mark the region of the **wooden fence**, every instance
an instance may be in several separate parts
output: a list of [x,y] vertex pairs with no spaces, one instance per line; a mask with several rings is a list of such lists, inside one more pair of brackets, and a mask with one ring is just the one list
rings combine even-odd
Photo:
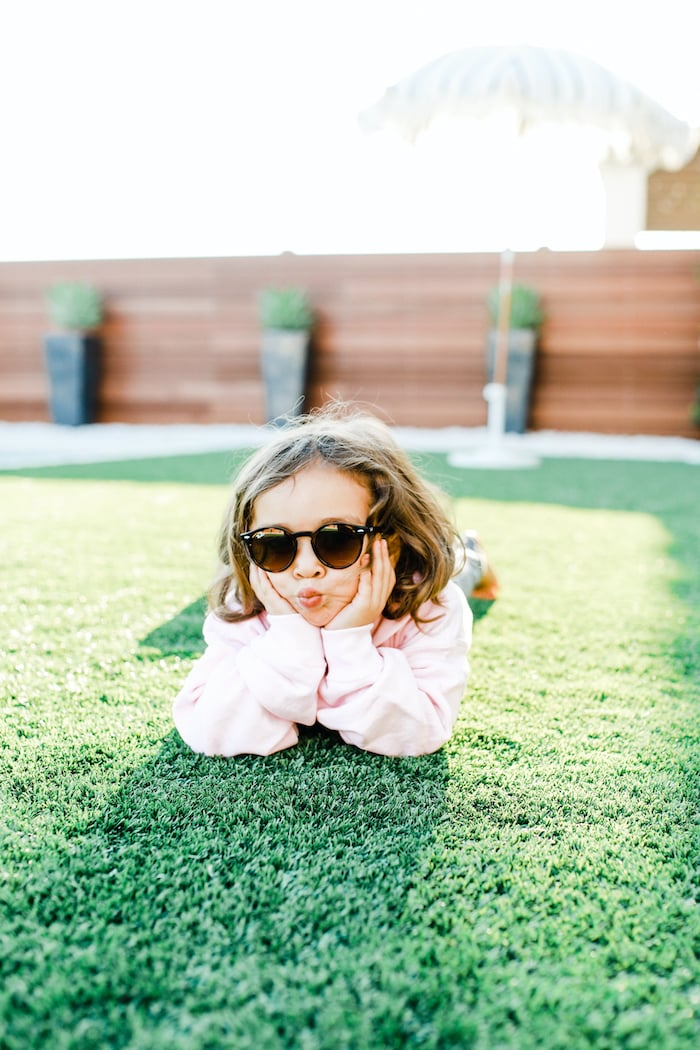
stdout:
[[[153,422],[260,422],[265,417],[258,354],[257,293],[265,286],[295,284],[309,290],[318,313],[308,399],[313,406],[332,396],[370,402],[389,420],[405,426],[483,425],[487,416],[483,397],[487,291],[497,280],[499,256],[484,254],[301,257],[287,254],[275,257],[0,264],[0,419],[12,420],[47,419],[42,337],[48,325],[42,293],[53,281],[79,279],[95,283],[106,295],[107,315],[103,330],[105,356],[99,420],[104,421]],[[689,417],[700,369],[700,252],[611,251],[521,254],[516,260],[516,279],[539,288],[546,312],[538,361],[531,422],[534,429],[698,436]]]

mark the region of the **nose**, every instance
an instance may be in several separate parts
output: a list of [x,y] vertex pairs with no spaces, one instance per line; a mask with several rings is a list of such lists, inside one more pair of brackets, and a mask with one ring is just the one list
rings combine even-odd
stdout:
[[293,571],[295,576],[302,578],[315,577],[323,575],[325,569],[322,563],[318,559],[312,547],[310,537],[305,536],[297,538],[297,553],[293,565]]

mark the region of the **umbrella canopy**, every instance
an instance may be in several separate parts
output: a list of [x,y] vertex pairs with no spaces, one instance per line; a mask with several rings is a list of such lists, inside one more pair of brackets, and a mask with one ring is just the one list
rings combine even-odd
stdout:
[[530,128],[547,123],[593,129],[598,134],[599,160],[613,160],[646,168],[680,168],[690,159],[700,143],[700,131],[673,116],[646,93],[592,60],[572,52],[532,46],[502,47],[473,47],[452,52],[433,61],[389,88],[378,102],[360,116],[365,130],[392,128],[412,141],[440,115],[481,120],[499,112],[513,112],[522,135]]
[[[611,162],[648,170],[681,168],[693,155],[700,141],[700,130],[683,123],[635,86],[586,57],[567,51],[531,46],[475,47],[452,52],[422,67],[387,90],[375,105],[359,116],[365,130],[393,129],[411,142],[440,117],[457,118],[467,125],[461,140],[469,147],[468,121],[474,125],[509,115],[511,129],[521,141],[552,126],[564,141],[563,129],[571,129],[586,145],[597,163]],[[518,458],[505,454],[501,440],[505,429],[504,414],[513,265],[513,254],[509,250],[501,255],[500,302],[495,353],[494,380],[483,391],[488,404],[489,449],[476,456],[481,465],[498,466],[514,465]],[[476,461],[471,453],[452,459],[461,466]],[[479,162],[488,164],[488,157],[480,155]]]

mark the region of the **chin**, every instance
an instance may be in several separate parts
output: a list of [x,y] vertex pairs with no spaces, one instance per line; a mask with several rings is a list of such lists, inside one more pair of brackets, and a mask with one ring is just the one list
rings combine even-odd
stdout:
[[331,608],[327,606],[322,606],[316,609],[298,609],[299,614],[309,623],[318,628],[322,628],[328,625],[338,613],[343,606],[340,606]]
[[318,628],[324,628],[332,621],[334,614],[330,614],[322,612],[304,612],[300,615],[310,624]]

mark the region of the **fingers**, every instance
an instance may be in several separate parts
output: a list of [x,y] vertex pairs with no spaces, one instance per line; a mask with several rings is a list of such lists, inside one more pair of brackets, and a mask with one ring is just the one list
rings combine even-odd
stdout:
[[343,628],[351,628],[372,624],[381,616],[395,584],[395,574],[388,551],[386,540],[379,538],[371,546],[371,561],[359,573],[355,597],[326,625],[326,629],[335,630]]
[[389,552],[387,540],[383,538],[379,538],[374,541],[372,548],[372,560],[370,570],[373,591],[378,598],[382,597],[382,610],[395,585],[396,577],[394,567]]
[[363,604],[369,616],[375,618],[381,614],[395,584],[395,573],[389,554],[386,540],[379,538],[373,542],[371,563],[360,575],[358,583],[358,593],[355,600],[357,604]]
[[251,562],[249,577],[252,588],[257,597],[267,612],[274,615],[286,614],[294,611],[286,599],[281,596],[271,582],[267,573]]

